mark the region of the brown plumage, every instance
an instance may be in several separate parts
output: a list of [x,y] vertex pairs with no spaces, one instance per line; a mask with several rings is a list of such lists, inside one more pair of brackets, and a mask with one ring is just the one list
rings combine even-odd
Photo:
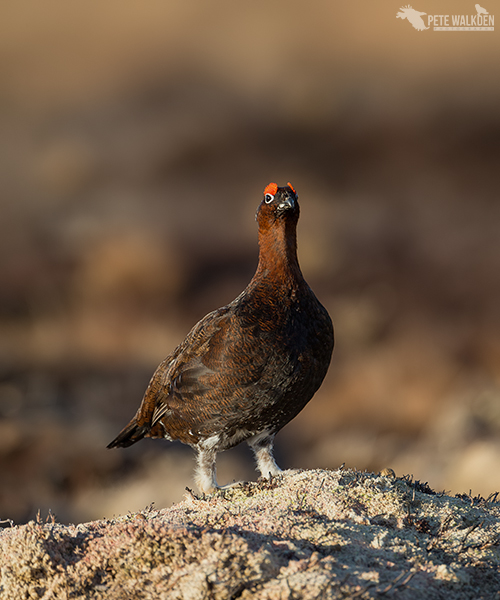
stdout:
[[144,437],[178,440],[193,447],[197,452],[197,482],[201,492],[209,492],[218,487],[215,474],[216,454],[246,440],[255,453],[258,468],[264,478],[281,472],[273,459],[272,450],[275,434],[301,411],[320,386],[327,372],[333,348],[333,329],[331,319],[303,278],[297,259],[296,228],[299,215],[298,196],[290,183],[284,187],[268,184],[256,215],[259,228],[259,261],[256,273],[246,289],[231,303],[208,314],[194,327],[183,342],[159,365],[150,382],[138,411],[127,427],[107,447],[128,447]]

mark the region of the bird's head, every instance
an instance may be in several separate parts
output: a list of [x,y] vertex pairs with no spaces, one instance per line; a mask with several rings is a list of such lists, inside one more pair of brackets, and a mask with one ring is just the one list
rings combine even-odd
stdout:
[[299,210],[298,197],[296,191],[290,183],[283,187],[278,187],[277,183],[271,183],[266,186],[263,199],[256,212],[256,219],[261,229],[269,227],[277,222],[290,223],[296,223],[299,217]]

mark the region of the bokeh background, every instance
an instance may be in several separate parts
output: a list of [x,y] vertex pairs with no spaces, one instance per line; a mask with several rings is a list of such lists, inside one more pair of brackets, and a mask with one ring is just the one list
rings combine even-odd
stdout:
[[[494,32],[442,33],[416,30],[396,16],[401,3],[359,0],[269,1],[105,0],[3,2],[0,12],[0,518],[22,522],[51,510],[61,522],[76,522],[179,501],[192,482],[193,452],[187,447],[148,439],[126,450],[104,448],[133,415],[154,369],[204,314],[232,300],[246,286],[257,264],[257,236],[254,213],[266,183],[291,181],[300,195],[299,257],[305,277],[334,318],[337,345],[328,378],[311,403],[277,438],[277,458],[282,467],[354,467],[373,470],[389,467],[448,491],[487,495],[500,489],[500,204],[498,194],[500,175],[500,22]],[[219,456],[218,481],[256,477],[250,452],[243,446]],[[475,14],[473,2],[419,0],[417,11]],[[493,14],[498,5],[481,3]]]

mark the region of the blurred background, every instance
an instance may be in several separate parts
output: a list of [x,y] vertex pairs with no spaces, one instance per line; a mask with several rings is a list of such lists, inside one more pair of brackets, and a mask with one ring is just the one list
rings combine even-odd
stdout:
[[[340,464],[375,471],[388,467],[454,493],[489,494],[500,489],[500,204],[498,196],[500,148],[500,23],[495,32],[421,32],[396,16],[401,3],[353,0],[206,2],[180,0],[44,2],[3,3],[0,9],[0,518],[22,523],[50,509],[61,522],[77,522],[142,509],[153,501],[160,508],[181,500],[186,486],[193,487],[193,451],[188,447],[148,439],[124,451],[104,448],[134,414],[154,369],[204,314],[232,300],[248,284],[257,264],[257,233],[254,214],[266,183],[291,181],[300,196],[299,257],[306,279],[334,318],[337,344],[327,380],[310,404],[277,438],[277,460],[282,467],[337,468]],[[242,446],[219,456],[218,482],[256,477],[250,452]],[[473,2],[442,0],[438,12],[475,14]],[[417,11],[436,12],[435,2],[419,0]]]

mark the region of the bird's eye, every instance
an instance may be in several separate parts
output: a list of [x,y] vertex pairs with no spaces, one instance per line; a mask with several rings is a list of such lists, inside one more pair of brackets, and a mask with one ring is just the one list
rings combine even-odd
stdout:
[[274,195],[267,193],[266,193],[264,197],[266,203],[268,204],[272,202],[274,198]]

